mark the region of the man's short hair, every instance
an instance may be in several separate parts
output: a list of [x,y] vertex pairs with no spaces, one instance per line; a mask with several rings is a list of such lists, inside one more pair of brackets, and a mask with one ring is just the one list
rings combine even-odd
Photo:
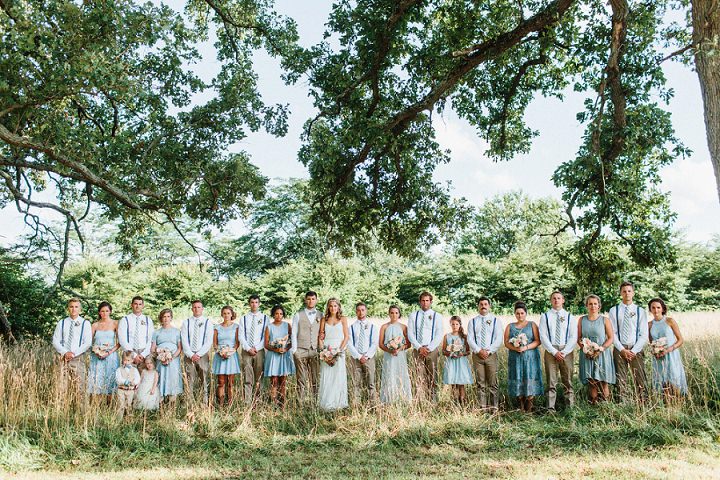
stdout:
[[418,299],[419,301],[423,299],[425,297],[429,297],[431,301],[433,300],[433,296],[430,292],[426,291],[424,291],[419,295]]
[[310,290],[305,293],[305,298],[312,297],[318,297],[317,293],[314,291]]

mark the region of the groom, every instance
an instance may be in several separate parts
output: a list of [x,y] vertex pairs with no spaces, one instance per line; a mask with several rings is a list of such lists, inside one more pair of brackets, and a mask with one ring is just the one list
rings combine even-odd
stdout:
[[407,328],[409,340],[413,348],[413,355],[418,376],[417,396],[421,398],[437,400],[437,383],[438,361],[439,354],[438,349],[442,341],[443,333],[443,317],[431,309],[433,297],[429,292],[425,291],[420,294],[419,299],[420,310],[413,312],[409,315]]
[[317,311],[316,306],[318,300],[316,292],[308,291],[305,295],[305,308],[297,312],[292,318],[292,341],[291,350],[293,354],[297,371],[297,378],[300,401],[307,402],[309,395],[313,399],[317,398],[318,374],[319,367],[317,347],[321,313]]

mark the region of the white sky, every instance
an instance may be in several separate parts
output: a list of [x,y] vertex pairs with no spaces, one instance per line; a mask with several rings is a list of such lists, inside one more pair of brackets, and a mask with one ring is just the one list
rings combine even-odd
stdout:
[[[562,193],[553,186],[550,177],[558,165],[574,156],[580,143],[583,128],[575,119],[576,113],[582,110],[583,96],[569,90],[564,100],[537,98],[528,109],[526,119],[531,128],[539,130],[540,134],[533,142],[531,152],[509,162],[495,163],[484,156],[486,145],[469,125],[451,112],[435,117],[438,139],[442,146],[451,150],[452,162],[437,169],[436,176],[437,181],[451,181],[453,194],[477,204],[495,194],[520,188],[532,197],[551,196],[559,198]],[[691,157],[677,161],[662,171],[663,187],[670,195],[672,208],[679,214],[675,227],[683,231],[689,241],[705,241],[720,233],[720,205],[716,194],[714,178],[705,136],[701,95],[696,74],[687,67],[666,61],[664,68],[668,83],[676,93],[669,106],[677,135],[693,152]],[[261,93],[267,103],[289,103],[291,111],[288,136],[278,139],[263,133],[252,134],[237,146],[251,153],[253,163],[258,166],[263,174],[271,178],[308,177],[305,167],[297,161],[302,125],[314,112],[303,80],[293,86],[283,85],[277,63],[264,54],[257,54],[256,63]],[[320,42],[332,1],[322,0],[300,2],[293,0],[277,0],[278,11],[295,19],[298,24],[302,44],[307,46]],[[0,211],[0,244],[10,243],[22,230],[22,219],[11,205]],[[214,71],[215,58],[211,49],[203,47],[204,60],[195,70]],[[228,226],[231,233],[240,232],[242,226],[239,221]]]

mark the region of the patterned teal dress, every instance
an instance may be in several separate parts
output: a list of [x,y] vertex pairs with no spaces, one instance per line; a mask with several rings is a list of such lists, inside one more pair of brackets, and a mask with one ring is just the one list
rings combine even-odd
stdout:
[[[218,375],[235,375],[240,373],[240,367],[239,358],[237,352],[227,358],[223,358],[216,351],[213,357],[212,373]],[[218,352],[224,345],[234,349],[236,344],[237,333],[239,328],[238,324],[234,323],[227,327],[220,325],[214,326],[217,332]]]
[[[267,350],[265,354],[264,367],[264,377],[283,376],[287,376],[295,373],[295,367],[291,351],[280,354],[273,351]],[[268,340],[270,343],[289,334],[289,324],[283,321],[279,326],[272,323],[267,326],[269,334]]]
[[[468,358],[468,356],[464,356],[456,358],[445,357],[443,368],[443,383],[447,385],[466,385],[473,384],[474,382]],[[459,336],[448,333],[446,336],[446,344],[459,343],[463,343],[466,353],[469,347],[466,341]]]
[[[167,366],[163,365],[159,360],[156,363],[156,367],[159,377],[158,386],[161,397],[178,395],[183,393],[183,381],[179,355],[171,361]],[[171,326],[170,328],[161,328],[153,332],[153,341],[156,345],[157,349],[165,349],[170,351],[174,355],[178,348],[181,336],[180,330]]]
[[[511,397],[532,397],[544,394],[540,356],[538,347],[521,353],[509,349],[508,362],[508,392]],[[515,337],[522,333],[526,335],[528,344],[535,342],[532,322],[527,322],[526,326],[520,330],[515,323],[509,325],[509,338]]]
[[[90,352],[90,365],[88,373],[87,392],[90,394],[100,394],[109,395],[114,393],[117,389],[115,373],[120,363],[118,352],[111,354],[102,360],[95,353]],[[103,330],[96,330],[93,342],[93,346],[99,345],[108,350],[114,348],[116,344],[116,332],[113,330],[101,331]]]
[[[581,349],[579,353],[579,372],[580,379],[583,384],[588,384],[589,379],[612,384],[616,384],[616,377],[611,348],[606,348],[597,359],[588,359]],[[595,320],[590,321],[586,315],[581,318],[581,329],[579,341],[585,337],[601,346],[607,339],[605,331],[604,317],[600,316]]]
[[[671,385],[680,390],[683,394],[687,394],[687,380],[681,356],[680,351],[676,349],[659,359],[651,354],[652,372],[652,383],[654,388],[661,392],[664,386]],[[656,340],[664,337],[668,347],[673,345],[677,339],[671,327],[667,323],[665,316],[660,320],[653,320],[651,324],[650,331],[651,340]]]

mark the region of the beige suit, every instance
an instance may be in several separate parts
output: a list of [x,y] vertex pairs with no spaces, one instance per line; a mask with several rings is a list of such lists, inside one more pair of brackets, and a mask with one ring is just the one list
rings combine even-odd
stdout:
[[298,312],[297,317],[297,322],[294,326],[293,333],[296,343],[292,348],[294,349],[294,356],[297,373],[297,381],[300,399],[304,402],[316,399],[318,386],[319,368],[317,347],[320,324],[320,312],[317,312],[315,321],[311,320],[304,309]]

